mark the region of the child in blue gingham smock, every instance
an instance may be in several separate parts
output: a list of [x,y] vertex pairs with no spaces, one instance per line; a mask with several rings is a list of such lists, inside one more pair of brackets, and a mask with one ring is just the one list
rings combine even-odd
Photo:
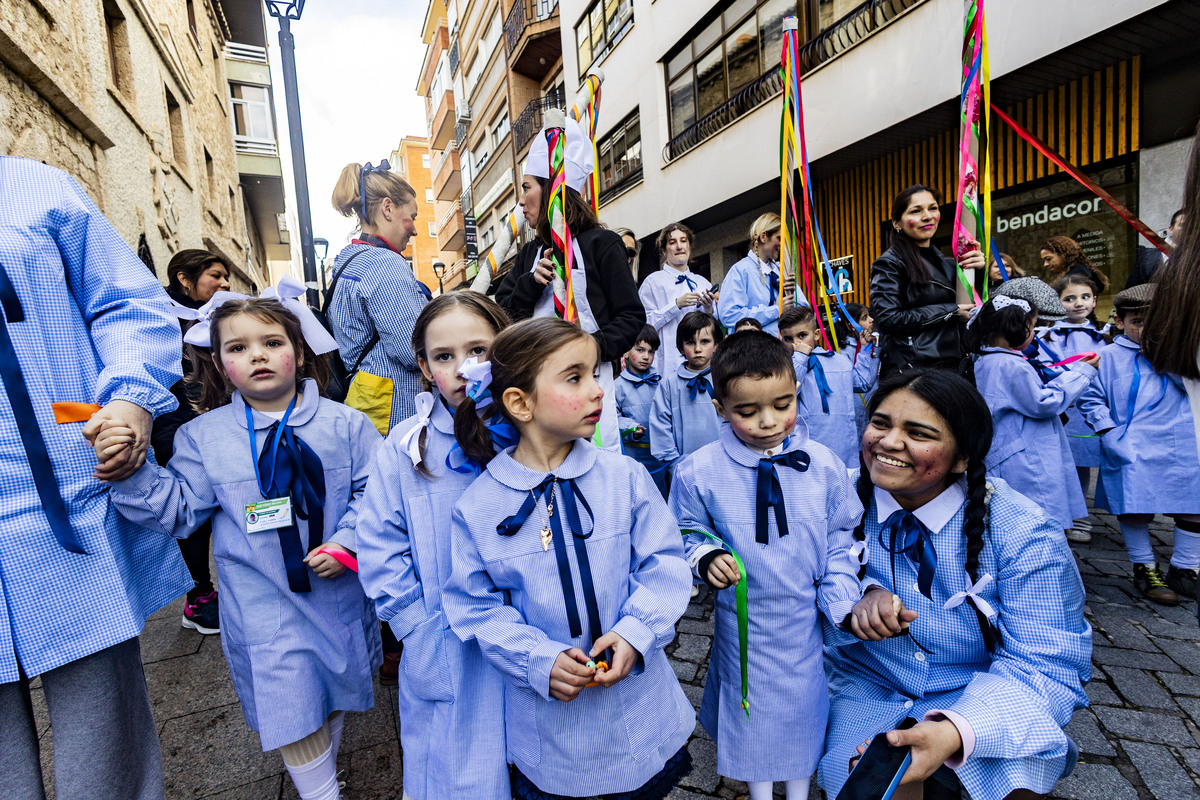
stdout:
[[494,337],[508,322],[505,312],[479,292],[454,292],[436,297],[419,315],[413,333],[413,349],[433,390],[416,397],[417,414],[399,424],[379,449],[358,513],[357,536],[360,580],[380,616],[404,646],[398,679],[401,748],[403,759],[403,794],[411,800],[507,800],[511,797],[504,734],[504,681],[473,640],[462,641],[450,631],[443,607],[443,588],[451,576],[450,520],[454,502],[479,475],[479,466],[467,463],[454,439],[454,416],[460,411],[472,385],[463,376],[486,367],[487,351]]
[[514,798],[618,796],[637,800],[662,800],[691,766],[686,745],[696,718],[662,649],[673,640],[675,623],[686,608],[691,581],[678,526],[644,468],[624,456],[600,450],[589,441],[600,418],[603,392],[594,376],[600,365],[596,341],[578,327],[551,317],[517,323],[499,334],[490,349],[491,393],[505,419],[519,429],[520,444],[494,455],[477,416],[462,417],[474,404],[459,406],[456,429],[467,457],[488,467],[454,506],[451,552],[453,574],[443,593],[444,609],[454,631],[463,640],[474,640],[505,677],[505,724]]
[[666,466],[651,454],[650,445],[649,419],[656,391],[662,376],[655,371],[653,364],[660,337],[653,327],[645,325],[633,347],[625,356],[625,366],[615,382],[616,405],[624,452],[647,468],[665,499],[667,491],[666,478]]
[[[355,575],[344,570],[353,553],[356,506],[367,479],[368,465],[381,438],[364,414],[321,397],[314,375],[317,349],[328,353],[336,344],[296,296],[304,292],[302,286],[283,301],[217,292],[184,338],[191,344],[209,346],[220,361],[220,374],[211,359],[196,359],[202,390],[198,407],[212,409],[180,427],[168,467],[146,464],[130,478],[114,483],[111,495],[116,509],[127,519],[168,536],[185,537],[211,517],[214,560],[222,593],[222,648],[248,725],[259,734],[264,751],[279,748],[301,798],[337,799],[336,758],[344,711],[366,711],[373,706],[372,672],[381,662],[376,616]],[[101,438],[96,443],[98,453],[120,445]]]
[[[788,800],[804,800],[819,759],[828,712],[828,690],[823,666],[821,616],[839,625],[860,597],[856,563],[851,557],[852,531],[863,511],[840,460],[826,447],[809,439],[803,421],[797,419],[796,386],[789,347],[768,334],[750,330],[727,338],[713,360],[714,391],[724,420],[718,440],[681,461],[675,472],[669,504],[686,533],[685,552],[697,575],[718,590],[713,650],[699,718],[717,745],[717,773],[749,784],[751,800],[770,800],[773,781],[785,781]],[[734,584],[748,580],[749,629],[746,707],[742,702],[738,620]],[[733,551],[739,555],[747,573],[741,576]]]
[[[828,797],[837,796],[863,740],[886,733],[893,744],[912,744],[912,763],[905,781],[941,784],[952,797],[964,790],[975,800],[1001,800],[1019,788],[1044,796],[1073,768],[1078,751],[1063,730],[1076,709],[1088,704],[1082,687],[1091,675],[1091,630],[1083,615],[1084,591],[1076,565],[1056,522],[1001,479],[988,479],[983,462],[990,446],[991,427],[986,403],[967,381],[945,369],[898,373],[885,380],[870,403],[871,419],[862,445],[865,469],[852,476],[867,511],[855,532],[861,552],[864,597],[850,614],[850,629],[870,640],[844,644],[830,638],[842,634],[827,623],[827,664],[832,696],[829,727],[818,777]],[[907,716],[919,721],[908,731],[893,730]],[[875,612],[885,623],[872,623]]]
[[715,318],[705,312],[693,311],[684,316],[676,330],[676,346],[686,360],[671,373],[664,375],[654,395],[649,422],[651,453],[655,459],[666,463],[669,470],[681,458],[717,439],[719,420],[712,404],[710,365],[713,352],[723,338],[723,331]]

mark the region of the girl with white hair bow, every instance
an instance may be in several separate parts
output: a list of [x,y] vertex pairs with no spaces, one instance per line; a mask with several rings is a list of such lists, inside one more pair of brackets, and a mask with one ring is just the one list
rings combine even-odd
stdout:
[[[575,120],[566,119],[564,214],[573,239],[572,284],[581,327],[596,338],[600,346],[601,364],[599,380],[605,392],[599,435],[602,448],[621,452],[611,365],[632,348],[646,318],[621,237],[602,226],[581,193],[594,167],[592,144],[585,131]],[[519,251],[514,268],[502,279],[495,298],[514,320],[555,315],[551,254],[552,242],[548,204],[550,193],[550,164],[545,129],[533,139],[522,177],[519,205],[530,228],[537,236]]]

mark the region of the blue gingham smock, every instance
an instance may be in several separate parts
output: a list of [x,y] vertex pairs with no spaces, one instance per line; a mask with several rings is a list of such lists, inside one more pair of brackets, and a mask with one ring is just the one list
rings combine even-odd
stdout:
[[798,413],[807,425],[809,438],[826,446],[850,469],[858,465],[861,438],[857,426],[855,404],[862,405],[855,393],[868,391],[874,386],[876,374],[867,369],[857,367],[845,353],[828,351],[817,346],[812,352],[821,362],[825,376],[833,394],[827,398],[829,412],[824,412],[815,372],[810,367],[809,357],[799,353],[793,353],[793,364],[798,383]]
[[[822,654],[821,616],[840,624],[861,596],[856,563],[848,554],[862,509],[841,462],[824,446],[808,439],[802,421],[798,425],[778,454],[803,450],[811,457],[809,468],[802,472],[780,465],[776,467],[787,514],[788,536],[780,537],[773,509],[768,515],[769,539],[766,545],[756,542],[756,502],[757,468],[761,456],[738,439],[729,425],[722,425],[720,440],[703,448],[681,462],[675,471],[669,503],[682,528],[703,530],[720,538],[742,558],[747,572],[749,621],[749,718],[741,707],[741,678],[735,590],[732,586],[717,592],[714,644],[699,719],[717,744],[717,771],[724,776],[743,781],[783,781],[809,778],[820,759],[829,703]],[[719,546],[706,537],[688,533],[684,544],[689,562],[696,565],[700,557]]]
[[[5,506],[0,531],[0,683],[18,681],[20,669],[30,678],[139,635],[148,616],[193,586],[175,543],[144,531],[111,512],[108,487],[92,479],[97,457],[81,433],[83,423],[55,424],[52,402],[106,403],[126,399],[158,415],[177,407],[169,388],[180,378],[181,335],[164,290],[71,177],[42,163],[0,156],[0,260],[16,291],[26,319],[7,325],[75,535],[87,555],[66,552],[51,533],[6,392],[0,389],[0,488]],[[81,599],[103,598],[80,613]]]
[[[681,363],[674,372],[663,376],[653,399],[648,427],[652,456],[658,460],[672,464],[681,458],[716,440],[721,421],[713,404],[713,392],[698,391],[693,399],[686,383],[698,374]],[[711,388],[712,382],[711,372],[705,375]]]
[[[221,645],[248,725],[259,734],[264,752],[294,742],[316,731],[333,711],[365,711],[373,706],[372,672],[383,661],[375,614],[353,571],[328,580],[309,573],[311,592],[291,592],[277,532],[245,533],[245,506],[262,500],[249,447],[244,402],[236,391],[231,402],[182,425],[176,435],[174,453],[167,468],[147,465],[129,478],[113,485],[112,498],[122,516],[158,533],[183,539],[211,517],[213,558],[221,591]],[[311,378],[287,423],[322,461],[326,487],[323,541],[355,550],[356,505],[365,485],[371,458],[381,438],[364,414],[320,396]],[[257,411],[253,413],[257,457],[275,420]],[[296,518],[304,553],[310,551],[308,521]]]
[[[1096,505],[1117,514],[1152,513],[1200,514],[1200,474],[1191,406],[1179,376],[1156,374],[1136,343],[1121,335],[1113,343],[1102,349],[1098,381],[1090,385],[1079,401],[1079,407],[1095,431],[1110,430],[1099,438],[1102,450]],[[1140,370],[1141,375],[1132,422],[1125,428],[1130,419],[1129,398],[1135,370]]]
[[[650,429],[649,420],[654,397],[658,384],[647,383],[642,379],[657,375],[652,365],[644,376],[638,376],[625,368],[614,382],[614,387],[619,427],[622,432],[622,443],[625,454],[642,464],[650,472],[661,492],[666,493],[666,477],[664,465],[652,455],[650,447]],[[624,432],[639,425],[646,429],[636,440],[631,433]]]
[[354,253],[363,252],[341,273],[329,307],[329,318],[343,363],[349,370],[359,359],[376,331],[380,339],[359,366],[362,371],[394,381],[389,429],[415,413],[414,397],[423,390],[422,378],[416,355],[411,348],[411,336],[417,318],[427,302],[427,290],[417,281],[409,264],[403,256],[388,249],[367,244],[351,244],[342,250],[335,259],[334,274]]
[[[825,751],[817,776],[828,797],[835,797],[847,777],[849,760],[864,739],[889,730],[907,716],[920,720],[929,712],[945,709],[962,716],[974,731],[974,749],[955,773],[974,800],[1000,800],[1019,787],[1047,795],[1075,758],[1063,728],[1088,701],[1082,687],[1091,676],[1092,632],[1083,615],[1084,589],[1072,554],[1056,522],[1002,480],[993,478],[989,520],[977,573],[995,577],[978,594],[996,610],[1004,645],[989,655],[969,602],[946,611],[943,606],[953,593],[966,591],[971,581],[965,569],[965,481],[953,485],[914,513],[929,529],[938,560],[930,600],[917,591],[917,567],[907,555],[896,554],[894,583],[889,553],[880,545],[881,521],[899,507],[889,494],[878,489],[866,514],[865,535],[869,557],[864,583],[877,583],[899,595],[906,607],[920,613],[907,635],[879,641],[828,645],[827,671],[833,693]],[[842,634],[826,624],[827,642]],[[919,650],[914,639],[930,652]]]
[[[1054,363],[1078,354],[1088,352],[1098,352],[1108,344],[1101,338],[1108,329],[1098,330],[1089,323],[1076,324],[1063,321],[1039,330],[1036,342],[1045,362]],[[1086,423],[1078,402],[1067,412],[1068,420],[1064,426],[1075,466],[1082,468],[1093,468],[1101,465],[1100,443],[1097,437],[1090,436],[1093,432]]]
[[421,421],[416,415],[399,424],[378,450],[369,483],[359,506],[357,529],[359,577],[379,616],[404,644],[398,686],[404,794],[413,800],[455,800],[468,797],[483,800],[507,800],[511,797],[504,736],[504,682],[499,672],[485,660],[476,641],[463,642],[451,632],[442,607],[442,590],[451,574],[451,513],[455,501],[477,476],[453,471],[445,463],[454,442],[452,415],[440,399],[434,399],[425,431],[424,463],[434,477],[428,478],[418,473],[400,440]]
[[[694,728],[695,716],[662,649],[673,640],[675,624],[687,606],[691,583],[678,526],[644,468],[621,455],[600,450],[580,439],[555,473],[562,479],[574,479],[592,512],[579,503],[602,626],[604,631],[590,631],[573,544],[567,549],[583,630],[582,636],[571,638],[554,549],[543,552],[540,535],[545,507],[542,500],[515,536],[500,536],[496,526],[515,512],[546,475],[526,468],[511,457],[512,448],[497,455],[454,508],[452,549],[453,573],[442,599],[454,632],[464,639],[476,639],[488,659],[505,675],[505,719],[509,760],[542,791],[571,797],[629,792],[644,786],[687,741]],[[549,698],[549,678],[556,656],[574,646],[588,653],[594,640],[610,629],[625,638],[642,656],[627,678],[611,688],[585,688],[570,704]],[[563,487],[556,492],[555,515],[560,513]]]
[[1003,478],[1010,486],[1035,502],[1064,529],[1071,527],[1073,520],[1088,517],[1086,501],[1076,475],[1069,444],[1059,415],[1066,412],[1097,375],[1096,368],[1081,362],[1070,364],[1067,370],[1046,384],[1042,383],[1035,370],[1020,353],[1005,348],[983,347],[974,368],[977,387],[993,414],[994,436],[986,462],[989,475]]

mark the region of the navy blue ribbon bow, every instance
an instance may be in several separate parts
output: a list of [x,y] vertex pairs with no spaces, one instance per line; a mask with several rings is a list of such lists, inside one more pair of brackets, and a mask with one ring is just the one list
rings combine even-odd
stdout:
[[792,452],[760,459],[757,466],[756,507],[756,543],[768,545],[769,535],[768,508],[774,508],[780,538],[789,534],[788,525],[783,494],[776,467],[781,465],[804,473],[810,466],[810,456],[800,449]]
[[[519,443],[520,435],[514,426],[504,421],[497,414],[486,426],[495,452],[499,452],[509,447]],[[452,446],[446,457],[446,466],[453,471],[463,474],[472,474],[478,476],[483,472],[484,467],[476,462],[467,458],[457,440]],[[452,415],[456,412],[447,405]]]
[[686,283],[690,291],[696,291],[696,285],[693,279],[686,274],[679,274],[674,284]]
[[774,304],[778,302],[780,282],[778,273],[771,271],[767,276],[769,283],[771,295],[771,303]]
[[[894,568],[894,558],[897,553],[907,555],[918,567],[918,591],[930,600],[933,580],[937,566],[937,554],[933,545],[929,529],[912,513],[898,509],[889,516],[880,530],[879,539],[881,546],[892,555]],[[889,534],[888,539],[883,538],[885,533]]]
[[4,310],[0,321],[0,374],[41,503],[41,509],[49,522],[50,530],[61,547],[69,552],[86,555],[70,523],[69,516],[58,485],[45,441],[38,423],[29,392],[9,330],[7,325],[25,322],[23,308],[14,287],[2,265],[0,265],[0,304]]
[[694,401],[701,392],[712,395],[712,386],[707,377],[711,370],[707,368],[686,382],[690,395],[690,399]]
[[647,384],[654,386],[658,385],[661,379],[660,375],[655,373],[651,373],[632,381],[631,382],[635,388]]
[[822,412],[828,414],[830,410],[829,403],[829,397],[833,395],[833,390],[827,380],[821,361],[821,356],[814,352],[809,354],[808,363],[810,370],[814,375],[819,392],[822,406]]
[[[294,520],[291,525],[276,529],[291,592],[302,593],[311,591],[307,567],[304,563],[305,553],[296,519],[307,519],[309,535],[308,548],[312,549],[322,544],[324,522],[323,509],[326,493],[323,465],[318,455],[294,433],[293,429],[287,425],[286,417],[270,426],[257,461],[260,490],[266,499],[291,496]],[[252,437],[254,433],[252,415],[247,413]],[[263,475],[267,476],[267,483],[263,482]]]
[[590,518],[595,519],[586,500],[572,479],[558,479],[549,474],[542,482],[532,488],[530,494],[516,513],[504,519],[496,528],[500,536],[513,536],[518,532],[535,509],[539,496],[543,499],[548,507],[553,502],[555,482],[562,487],[562,502],[559,506],[564,513],[549,515],[556,561],[563,594],[570,633],[573,638],[582,636],[582,628],[562,523],[564,514],[570,529],[580,575],[590,632],[593,641],[603,632],[586,543],[591,531],[584,532],[576,500],[583,505]]
[[375,167],[369,162],[364,165],[360,173],[360,183],[361,215],[363,220],[369,223],[371,222],[367,215],[367,203],[366,180],[369,173],[373,171],[379,171],[383,172],[390,171],[390,164],[386,158],[380,162],[379,167]]

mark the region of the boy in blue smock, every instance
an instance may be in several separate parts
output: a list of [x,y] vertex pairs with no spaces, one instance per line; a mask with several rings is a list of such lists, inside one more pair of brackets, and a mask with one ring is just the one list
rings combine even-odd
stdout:
[[[821,613],[836,627],[859,599],[858,564],[850,557],[854,528],[863,510],[843,463],[826,447],[809,439],[803,422],[797,420],[796,386],[789,348],[773,337],[759,331],[733,334],[714,356],[713,375],[716,409],[724,420],[719,441],[705,446],[677,466],[669,502],[685,533],[685,553],[696,574],[718,590],[714,645],[699,719],[717,744],[718,773],[748,783],[752,800],[770,800],[773,781],[786,781],[788,800],[803,800],[821,755],[829,701],[822,659]],[[742,676],[734,584],[748,580],[749,632],[747,671]],[[733,553],[739,553],[746,574],[742,574]]]
[[676,345],[686,360],[671,375],[663,376],[653,400],[649,423],[651,453],[654,458],[668,464],[668,469],[673,470],[675,462],[718,438],[719,421],[713,405],[710,365],[714,351],[723,338],[723,330],[715,318],[706,312],[692,311],[682,318],[676,332]]
[[[1155,284],[1142,284],[1120,292],[1114,299],[1115,314],[1124,334],[1102,350],[1098,380],[1090,385],[1077,404],[1089,425],[1101,435],[1100,477],[1095,504],[1116,514],[1134,570],[1134,582],[1138,591],[1149,600],[1166,605],[1177,605],[1179,594],[1194,599],[1200,556],[1200,470],[1192,414],[1180,376],[1157,374],[1141,352],[1141,333]],[[1175,518],[1173,553],[1165,580],[1155,562],[1148,526],[1156,512]]]
[[855,392],[864,392],[873,388],[878,370],[858,369],[845,354],[827,350],[819,344],[816,318],[812,309],[797,306],[787,309],[780,318],[780,330],[783,341],[792,348],[794,369],[799,386],[800,413],[806,423],[810,438],[830,448],[848,467],[858,464],[858,433],[855,408]]
[[667,494],[665,465],[653,457],[650,451],[649,432],[649,420],[654,397],[662,376],[654,370],[653,361],[661,342],[657,332],[651,325],[644,325],[633,347],[625,356],[625,366],[615,384],[618,421],[621,433],[624,452],[647,468],[665,499]]

